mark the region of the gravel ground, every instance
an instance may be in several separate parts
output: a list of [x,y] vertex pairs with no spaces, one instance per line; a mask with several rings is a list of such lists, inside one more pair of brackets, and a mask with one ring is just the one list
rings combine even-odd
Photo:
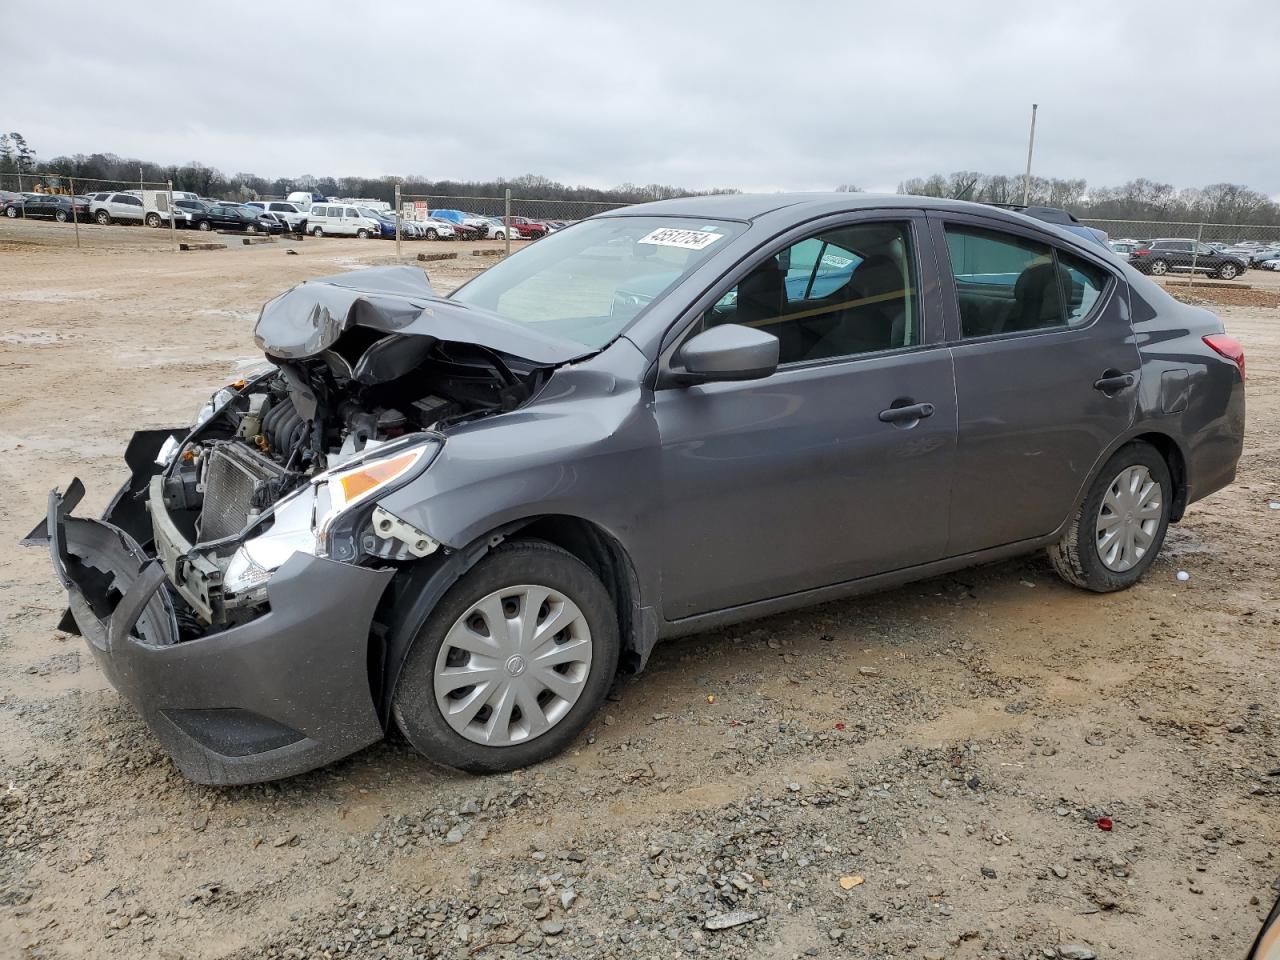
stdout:
[[[55,630],[62,605],[44,554],[12,546],[42,516],[47,488],[80,474],[89,488],[87,509],[102,507],[124,472],[119,453],[132,430],[187,420],[212,387],[256,360],[249,331],[259,304],[301,279],[391,258],[390,243],[330,240],[181,255],[148,248],[148,231],[77,254],[59,225],[0,224],[0,453],[0,483],[0,697],[0,956],[64,958],[698,957],[1035,958],[1242,957],[1277,892],[1280,692],[1272,665],[1280,626],[1280,453],[1280,309],[1261,306],[1219,308],[1249,352],[1249,435],[1238,483],[1191,509],[1144,583],[1121,595],[1093,596],[1062,585],[1038,555],[660,646],[643,676],[620,680],[595,725],[561,758],[519,773],[478,779],[432,766],[394,739],[318,772],[275,784],[219,790],[188,784],[98,672],[79,639]],[[432,281],[447,290],[487,261],[465,257],[428,266]],[[409,251],[471,250],[472,245],[414,244]]]

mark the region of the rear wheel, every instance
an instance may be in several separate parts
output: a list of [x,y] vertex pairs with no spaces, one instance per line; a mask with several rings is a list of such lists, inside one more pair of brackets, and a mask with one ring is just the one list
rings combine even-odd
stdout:
[[111,222],[110,214],[105,210],[100,210],[95,216],[96,222],[101,225],[109,225]]
[[5,209],[6,216],[11,219],[18,218],[19,214],[19,209],[15,206],[10,206]]
[[1047,549],[1058,575],[1071,584],[1097,592],[1112,592],[1130,587],[1144,575],[1157,556],[1165,538],[1174,491],[1168,467],[1160,453],[1147,443],[1132,442],[1119,449],[1101,469],[1059,543]]
[[252,234],[258,233],[258,229],[257,225],[251,223],[247,224],[245,228],[247,233]]
[[202,231],[210,231],[212,228],[211,222],[207,220],[201,220],[198,224],[198,229]]
[[428,228],[425,233],[426,239],[430,240],[434,240],[438,239],[438,231],[433,228]]
[[323,236],[323,229],[319,226],[315,226],[311,231],[312,235],[318,238]]
[[619,639],[615,606],[599,578],[576,557],[544,541],[526,540],[502,545],[482,560],[447,593],[419,631],[393,695],[393,714],[409,743],[431,760],[475,773],[507,771],[545,760],[566,748],[589,721],[605,697],[618,665]]
[[58,222],[66,222],[68,219],[68,214],[63,210],[57,210],[54,215],[54,219]]
[[1222,263],[1216,272],[1218,278],[1224,280],[1231,280],[1236,278],[1239,273],[1239,268],[1236,264],[1229,262]]
[[1161,276],[1169,272],[1169,265],[1167,261],[1162,259],[1156,259],[1150,263],[1148,270],[1152,275]]

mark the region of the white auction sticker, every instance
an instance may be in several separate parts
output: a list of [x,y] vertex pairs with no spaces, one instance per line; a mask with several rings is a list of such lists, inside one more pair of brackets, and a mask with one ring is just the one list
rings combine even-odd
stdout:
[[658,228],[636,242],[640,243],[674,247],[695,250],[701,250],[723,237],[721,234],[695,230],[668,228]]

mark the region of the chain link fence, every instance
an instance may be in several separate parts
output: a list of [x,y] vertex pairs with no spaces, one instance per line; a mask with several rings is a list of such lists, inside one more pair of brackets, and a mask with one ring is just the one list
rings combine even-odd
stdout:
[[1145,273],[1159,277],[1183,277],[1192,284],[1205,278],[1234,279],[1249,269],[1280,273],[1280,226],[1199,222],[1084,219],[1081,223],[1107,232],[1113,249]]
[[174,217],[175,197],[171,182],[136,180],[127,181],[77,177],[60,173],[23,174],[16,173],[0,176],[0,216],[5,220],[42,220],[67,225],[72,229],[76,248],[81,249],[87,236],[81,233],[82,227],[105,227],[118,224],[143,226],[167,230],[173,249],[178,249],[177,229],[185,222],[181,212]]

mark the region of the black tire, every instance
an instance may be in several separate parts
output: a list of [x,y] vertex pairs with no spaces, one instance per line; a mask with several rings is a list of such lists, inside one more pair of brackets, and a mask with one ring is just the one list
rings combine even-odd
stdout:
[[433,228],[428,228],[425,233],[426,239],[434,241],[438,239],[439,235],[437,230]]
[[[1105,464],[1094,479],[1060,541],[1049,547],[1047,552],[1057,573],[1068,583],[1091,591],[1103,593],[1127,589],[1141,579],[1158,555],[1167,531],[1174,490],[1168,466],[1159,452],[1146,442],[1134,441],[1120,448]],[[1103,501],[1112,485],[1123,471],[1136,466],[1145,467],[1154,481],[1159,484],[1161,511],[1151,544],[1141,558],[1130,569],[1120,572],[1107,567],[1097,547],[1096,530]]]
[[159,228],[161,224],[161,218],[156,213],[151,213],[146,216],[145,222],[148,227],[155,228]]
[[254,234],[258,233],[258,227],[254,224],[247,224],[245,228],[246,232],[250,234]]
[[20,214],[18,208],[15,206],[10,206],[5,209],[5,213],[8,218],[13,219],[18,218]]
[[1240,271],[1238,264],[1229,262],[1225,262],[1219,266],[1216,272],[1216,276],[1222,280],[1233,280],[1239,275]]
[[110,225],[112,221],[109,213],[105,210],[100,210],[95,216],[94,218],[99,225]]
[[1153,275],[1162,276],[1169,272],[1169,263],[1163,259],[1156,259],[1151,261],[1147,268],[1147,272]]
[[210,231],[212,228],[212,223],[208,220],[202,220],[198,222],[198,229],[202,231]]
[[356,237],[358,239],[367,239],[370,237],[370,233],[367,229],[361,228],[357,230]]
[[56,210],[53,218],[58,222],[63,223],[67,222],[68,218],[68,214],[62,210]]
[[[399,729],[416,750],[432,761],[476,774],[509,771],[538,763],[560,753],[574,741],[604,700],[616,673],[620,649],[616,609],[602,582],[584,563],[560,548],[541,540],[517,540],[501,545],[484,558],[446,593],[414,640],[394,692],[392,710]],[[476,602],[494,591],[518,584],[540,584],[561,592],[580,608],[591,634],[592,661],[584,689],[569,711],[546,732],[530,740],[501,747],[483,745],[467,739],[449,726],[435,701],[434,668],[449,629]]]

